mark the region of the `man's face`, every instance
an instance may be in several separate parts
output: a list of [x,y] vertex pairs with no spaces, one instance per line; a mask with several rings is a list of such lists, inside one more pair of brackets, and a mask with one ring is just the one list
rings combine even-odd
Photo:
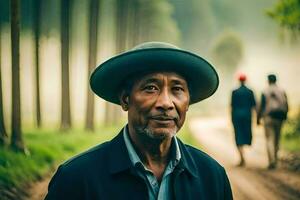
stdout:
[[172,72],[161,72],[157,73],[152,73],[144,76],[140,79],[136,80],[128,97],[128,124],[130,129],[140,136],[155,139],[160,139],[160,140],[173,137],[182,126],[185,120],[186,113],[188,109],[190,97],[187,83],[184,78],[177,74]]

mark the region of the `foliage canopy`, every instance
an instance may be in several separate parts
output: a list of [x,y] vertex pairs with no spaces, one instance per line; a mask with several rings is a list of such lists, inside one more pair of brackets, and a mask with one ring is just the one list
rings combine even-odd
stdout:
[[300,0],[282,0],[275,4],[274,7],[266,12],[268,16],[269,16],[277,22],[281,27],[299,35],[300,31]]

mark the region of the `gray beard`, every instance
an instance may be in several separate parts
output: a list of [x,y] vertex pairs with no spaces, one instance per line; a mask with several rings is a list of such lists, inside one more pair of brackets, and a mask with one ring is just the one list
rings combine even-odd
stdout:
[[[157,140],[162,141],[168,137],[169,137],[169,133],[163,133],[163,132],[158,134],[152,133],[154,132],[147,127],[145,128],[139,127],[135,130],[137,130],[138,135],[144,138],[144,139]],[[174,130],[174,131],[175,132],[171,133],[171,137],[175,136],[178,130]]]

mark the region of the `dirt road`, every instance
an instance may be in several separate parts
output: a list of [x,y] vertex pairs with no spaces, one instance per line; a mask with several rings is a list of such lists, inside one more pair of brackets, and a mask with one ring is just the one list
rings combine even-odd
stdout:
[[29,194],[27,198],[24,199],[27,200],[43,200],[45,198],[47,191],[49,182],[54,172],[48,175],[41,180],[32,184],[32,186],[29,190],[28,194]]
[[253,142],[252,146],[246,149],[245,153],[246,161],[246,167],[235,167],[239,160],[238,154],[235,148],[234,137],[232,127],[229,120],[222,118],[215,118],[205,119],[197,118],[190,121],[189,126],[193,134],[200,142],[203,146],[206,152],[220,162],[226,169],[232,186],[234,198],[236,200],[300,200],[300,174],[287,171],[279,167],[275,170],[266,170],[267,161],[263,131],[261,127],[254,129]]
[[[290,172],[279,168],[271,171],[266,170],[267,162],[266,152],[264,142],[265,142],[262,130],[262,128],[254,129],[253,145],[245,151],[246,163],[246,168],[235,167],[239,160],[237,151],[236,151],[230,122],[225,119],[218,119],[214,118],[208,119],[203,119],[199,118],[190,121],[189,125],[193,134],[200,142],[203,146],[206,152],[220,162],[226,168],[232,187],[235,200],[300,200],[300,174]],[[33,185],[30,191],[30,195],[28,200],[39,200],[44,198],[51,175],[43,180]]]

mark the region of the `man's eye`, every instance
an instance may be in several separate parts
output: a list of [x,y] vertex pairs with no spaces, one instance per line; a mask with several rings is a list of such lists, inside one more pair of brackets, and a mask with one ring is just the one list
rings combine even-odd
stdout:
[[176,91],[183,91],[185,90],[181,87],[173,87],[173,90]]
[[144,86],[144,90],[151,91],[156,90],[156,87],[152,85],[150,85],[145,87]]

